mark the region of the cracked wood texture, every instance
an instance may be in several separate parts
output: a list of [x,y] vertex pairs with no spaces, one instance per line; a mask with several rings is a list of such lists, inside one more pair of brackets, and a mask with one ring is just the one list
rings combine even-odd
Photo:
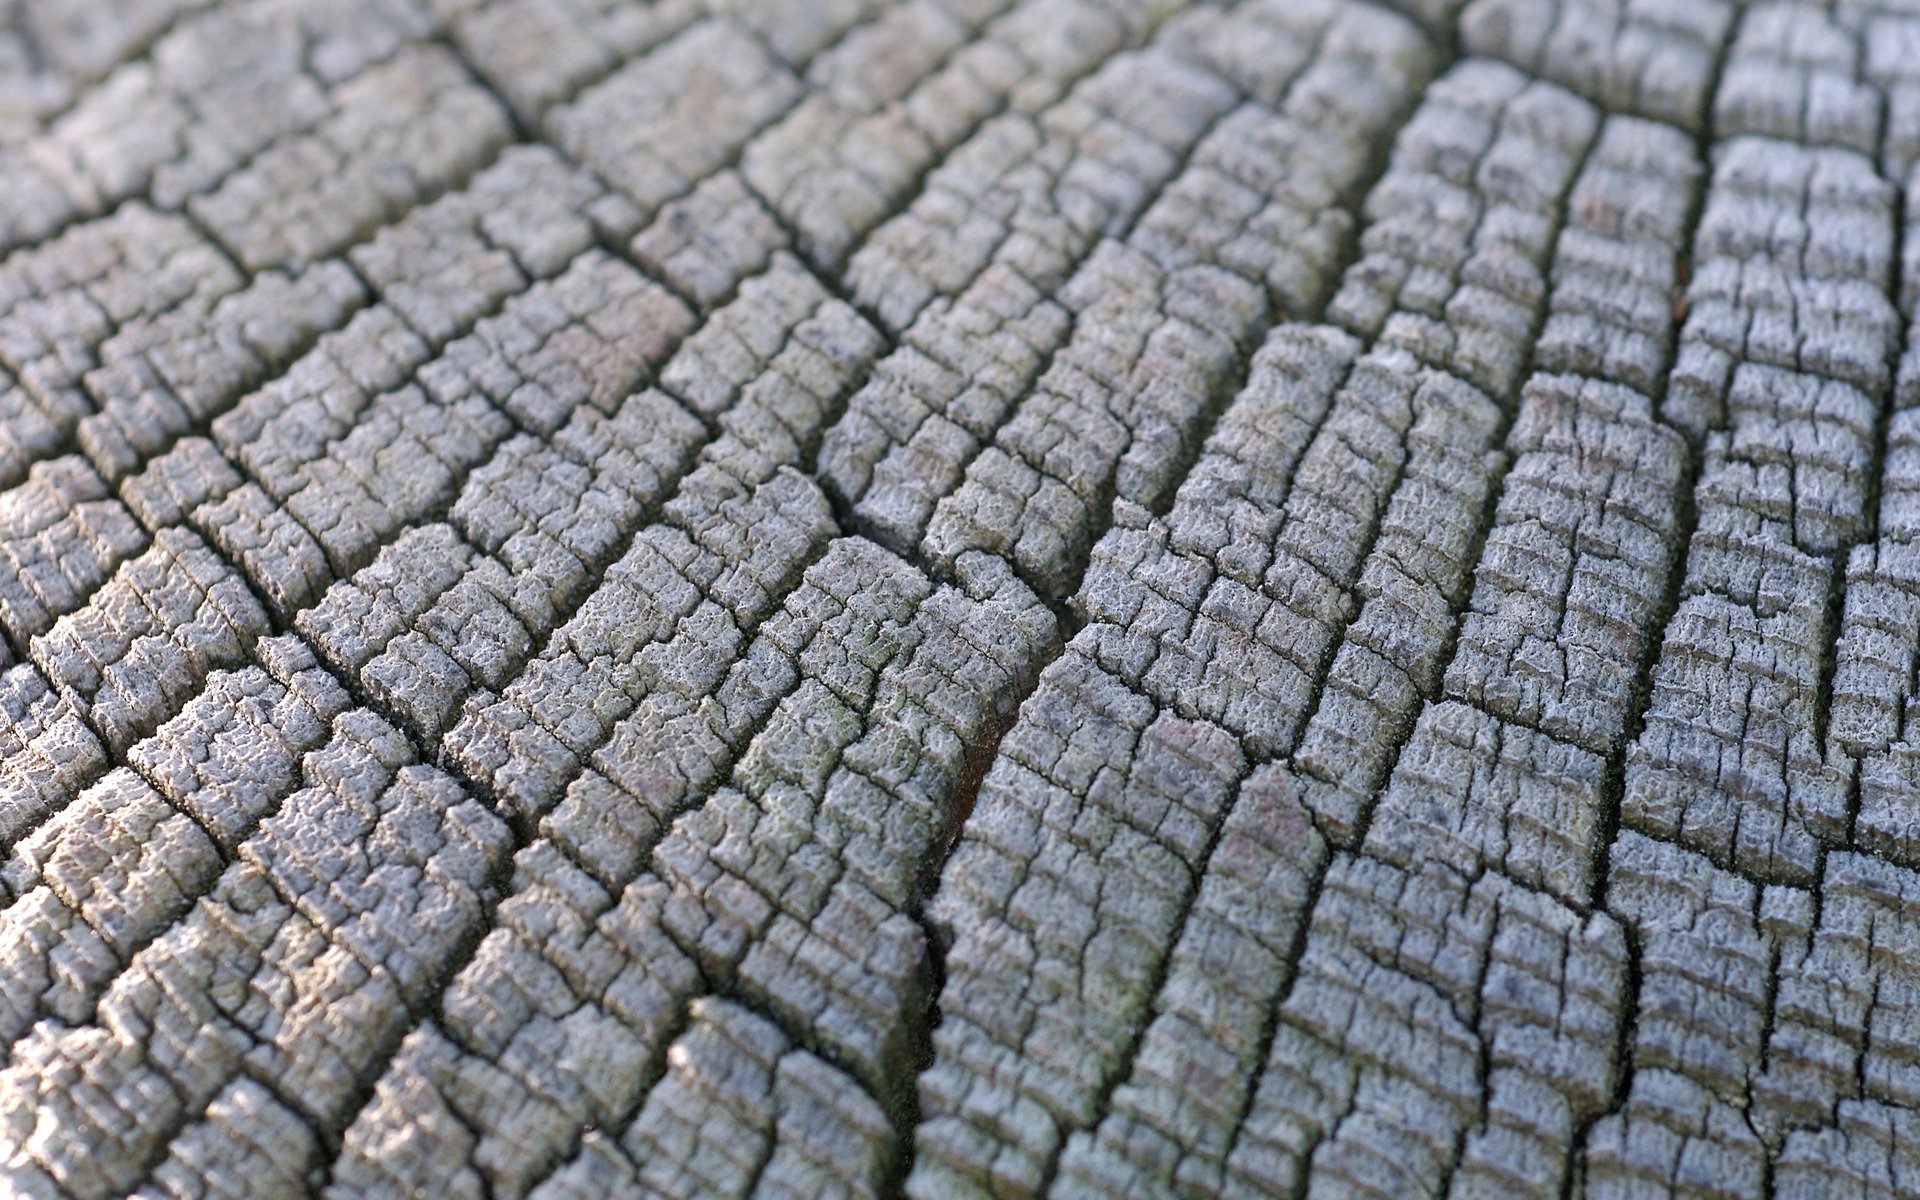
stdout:
[[0,0],[0,1196],[56,1200],[780,1198],[1920,1197],[1920,481],[1920,61],[1916,0]]

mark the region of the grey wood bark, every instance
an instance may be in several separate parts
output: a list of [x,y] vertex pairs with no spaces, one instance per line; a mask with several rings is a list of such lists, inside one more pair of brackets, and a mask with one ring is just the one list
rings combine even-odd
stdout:
[[1906,1197],[1920,1185],[1920,235],[1920,11],[1904,0],[0,0],[0,1195],[70,1200],[705,1197]]

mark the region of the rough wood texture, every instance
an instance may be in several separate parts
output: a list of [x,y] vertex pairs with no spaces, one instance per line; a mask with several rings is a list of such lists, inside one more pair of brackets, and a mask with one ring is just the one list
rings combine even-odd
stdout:
[[0,0],[0,1195],[60,1199],[814,1197],[1920,1197],[1920,235],[1920,11],[1908,0]]

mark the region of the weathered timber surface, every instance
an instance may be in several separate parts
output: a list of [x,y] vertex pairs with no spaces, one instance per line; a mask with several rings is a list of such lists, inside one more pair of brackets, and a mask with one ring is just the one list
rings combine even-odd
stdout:
[[53,1200],[780,1198],[1920,1197],[1920,7],[1911,0],[0,0],[0,1196]]

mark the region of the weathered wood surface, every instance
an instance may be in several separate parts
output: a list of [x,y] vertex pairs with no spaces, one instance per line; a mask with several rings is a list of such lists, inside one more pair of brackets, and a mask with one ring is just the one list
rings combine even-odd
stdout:
[[0,0],[0,1195],[56,1198],[1143,1197],[1920,1197],[1920,557],[1920,6],[1879,0]]

